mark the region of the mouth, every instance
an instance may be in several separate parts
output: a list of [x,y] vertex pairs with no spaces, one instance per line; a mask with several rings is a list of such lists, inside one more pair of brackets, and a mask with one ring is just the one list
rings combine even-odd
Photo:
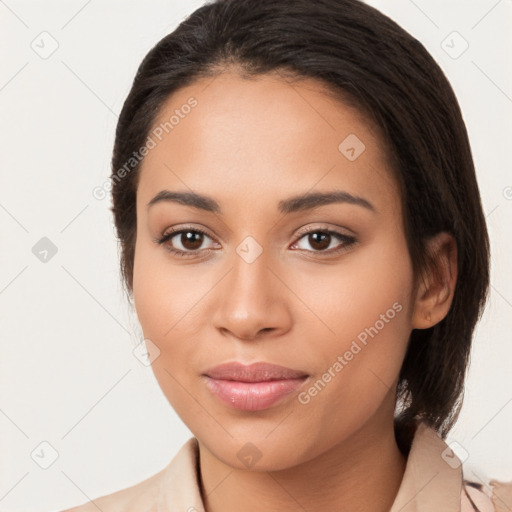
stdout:
[[237,362],[222,364],[208,370],[202,374],[205,380],[205,385],[213,395],[226,405],[239,410],[254,411],[267,409],[295,391],[306,381],[309,375],[302,371],[295,370],[281,366],[263,362],[255,363],[247,366]]

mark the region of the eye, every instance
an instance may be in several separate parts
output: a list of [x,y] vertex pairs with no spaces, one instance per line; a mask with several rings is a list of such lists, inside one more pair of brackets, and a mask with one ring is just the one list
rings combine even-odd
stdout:
[[[186,228],[174,229],[154,241],[160,245],[164,245],[167,250],[176,255],[186,257],[195,255],[200,251],[210,251],[213,249],[200,249],[204,241],[204,237],[212,239],[206,232],[201,229],[194,227]],[[175,239],[176,239],[174,243],[168,243]],[[178,248],[174,247],[174,244],[178,244]]]
[[[303,247],[298,248],[309,252],[332,254],[340,252],[347,249],[356,242],[355,238],[333,230],[327,229],[321,229],[313,227],[303,231],[299,241],[303,239],[314,249],[312,251]],[[292,248],[298,246],[299,242],[295,242]],[[336,245],[335,240],[342,241]],[[334,241],[334,249],[331,247]]]
[[[297,247],[301,250],[308,252],[328,254],[335,254],[346,250],[357,241],[355,238],[333,230],[314,227],[301,231],[302,233],[298,240],[291,247],[292,249]],[[195,256],[200,252],[210,252],[215,249],[209,248],[201,248],[206,238],[213,240],[204,230],[194,227],[185,227],[183,228],[173,229],[165,234],[160,238],[154,239],[154,242],[164,246],[169,252],[181,257],[191,257]],[[304,238],[313,250],[298,246],[299,242]],[[337,240],[339,241],[338,245],[334,244],[334,249],[331,244]]]

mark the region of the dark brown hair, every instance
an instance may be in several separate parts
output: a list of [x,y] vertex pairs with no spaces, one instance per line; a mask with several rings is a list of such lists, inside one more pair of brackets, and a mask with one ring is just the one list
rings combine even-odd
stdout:
[[[131,159],[133,152],[143,146],[163,104],[175,91],[201,78],[215,75],[234,68],[246,79],[265,73],[278,72],[284,75],[316,79],[375,123],[381,135],[401,189],[405,233],[415,276],[421,276],[431,262],[425,243],[428,238],[444,230],[454,235],[458,249],[458,276],[451,309],[443,320],[429,329],[413,330],[399,379],[398,396],[402,409],[396,420],[397,430],[407,433],[420,417],[445,437],[459,414],[474,327],[482,314],[489,287],[489,240],[466,129],[456,97],[445,75],[421,43],[385,15],[358,0],[218,0],[201,6],[150,50],[140,65],[118,121],[112,160],[112,210],[121,248],[121,270],[128,297],[132,295],[134,252],[136,233],[136,195],[140,163]],[[132,165],[127,173],[125,164],[130,161]]]

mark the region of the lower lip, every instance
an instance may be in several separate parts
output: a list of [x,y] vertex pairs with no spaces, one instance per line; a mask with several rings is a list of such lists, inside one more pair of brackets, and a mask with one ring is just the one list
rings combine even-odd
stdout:
[[267,409],[274,404],[300,387],[307,378],[290,379],[258,382],[245,382],[216,379],[206,376],[206,387],[223,402],[228,405],[236,409],[250,411],[255,411]]

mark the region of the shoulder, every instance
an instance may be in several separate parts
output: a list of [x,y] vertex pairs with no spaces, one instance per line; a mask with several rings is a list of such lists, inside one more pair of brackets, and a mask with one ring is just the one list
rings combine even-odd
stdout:
[[493,480],[488,487],[478,483],[464,480],[463,483],[461,498],[461,512],[503,512],[512,510],[512,483],[506,483]]
[[61,511],[62,512],[98,512],[99,509],[103,512],[157,512],[157,502],[161,478],[166,468],[159,472],[148,478],[132,486],[120,490],[110,494],[95,498],[75,507]]
[[492,496],[493,502],[495,506],[496,512],[510,512],[512,509],[512,481],[507,483],[495,480],[491,480],[490,485],[492,489]]
[[64,510],[59,512],[121,512],[157,512],[162,503],[167,503],[169,509],[179,508],[175,504],[183,505],[183,501],[188,502],[201,503],[201,498],[197,483],[197,476],[196,472],[198,453],[198,446],[196,437],[192,437],[185,442],[166,467],[148,478],[136,484],[107,495],[92,499],[75,507]]
[[495,512],[495,510],[490,494],[485,492],[484,487],[480,484],[466,480],[464,480],[461,492],[461,512]]

